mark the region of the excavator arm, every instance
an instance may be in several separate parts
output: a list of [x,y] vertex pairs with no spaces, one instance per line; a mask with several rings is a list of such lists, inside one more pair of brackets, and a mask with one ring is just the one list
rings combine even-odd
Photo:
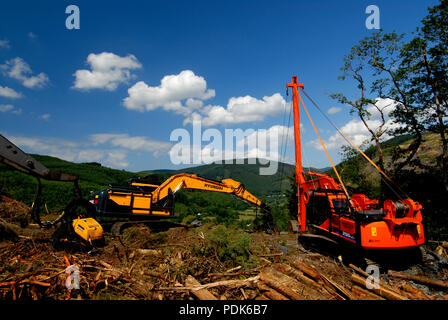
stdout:
[[[38,189],[36,198],[31,212],[32,220],[42,226],[39,215],[42,185],[41,184],[40,179],[65,182],[74,182],[74,198],[73,203],[82,201],[81,192],[78,182],[78,178],[72,175],[51,170],[47,168],[42,164],[26,153],[2,135],[0,135],[0,162],[10,166],[11,167],[26,174],[33,176],[38,180]],[[76,205],[71,204],[70,208]],[[57,223],[56,221],[51,224]]]
[[170,192],[175,193],[180,189],[192,189],[225,193],[231,194],[247,202],[257,206],[266,211],[270,211],[270,208],[255,196],[245,189],[244,185],[239,182],[232,179],[225,179],[221,181],[207,179],[193,174],[181,173],[172,176],[155,189],[152,193],[152,198],[153,202],[157,202],[168,196]]
[[181,189],[192,189],[201,190],[231,194],[236,197],[251,204],[255,205],[261,208],[265,213],[261,227],[274,232],[279,231],[272,216],[270,207],[246,190],[243,184],[232,179],[224,179],[220,181],[208,179],[193,174],[181,173],[170,177],[152,192],[152,199],[153,203],[157,202],[165,198]]
[[[24,173],[35,177],[38,182],[38,190],[36,198],[32,207],[31,216],[33,221],[42,227],[46,227],[53,226],[61,222],[53,235],[52,243],[55,248],[59,246],[62,240],[74,234],[91,243],[92,240],[103,240],[103,232],[102,228],[94,219],[89,217],[94,215],[95,209],[88,201],[82,198],[80,189],[77,177],[69,174],[52,171],[23,151],[2,135],[0,135],[0,162],[10,166],[15,169]],[[64,211],[57,219],[52,222],[43,223],[40,218],[39,210],[40,210],[42,186],[40,180],[41,178],[46,180],[66,182],[74,182],[74,199],[66,206]],[[79,208],[83,208],[84,213],[79,212]]]

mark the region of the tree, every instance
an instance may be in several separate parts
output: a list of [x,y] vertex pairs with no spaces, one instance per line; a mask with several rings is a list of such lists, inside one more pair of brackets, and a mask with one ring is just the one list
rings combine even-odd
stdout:
[[[351,107],[350,113],[356,113],[370,134],[377,151],[377,165],[383,172],[390,173],[395,176],[407,165],[411,165],[422,140],[423,127],[418,123],[418,116],[419,108],[413,104],[405,88],[407,83],[403,73],[396,71],[401,69],[402,58],[401,53],[403,46],[403,35],[398,35],[394,32],[387,34],[380,31],[363,39],[351,49],[350,53],[344,57],[344,65],[341,69],[343,74],[338,78],[342,80],[350,79],[354,80],[359,90],[359,95],[357,99],[351,100],[341,93],[331,94],[332,98]],[[392,130],[386,126],[386,109],[393,104],[394,110],[390,114],[398,125],[394,130],[393,134],[403,134],[410,133],[416,138],[405,150],[397,149],[390,168],[386,168],[381,143],[384,136]],[[370,121],[373,111],[379,114],[380,123],[378,127],[373,127]],[[381,197],[385,191],[384,181],[382,178]],[[383,101],[389,101],[387,105],[382,105]],[[397,160],[405,158],[401,161]]]
[[402,77],[407,79],[407,88],[409,93],[412,97],[421,107],[423,111],[420,116],[422,122],[425,128],[440,135],[442,143],[442,154],[438,160],[438,164],[446,191],[448,192],[448,144],[447,131],[448,99],[448,1],[442,0],[439,5],[429,8],[429,13],[422,21],[422,26],[421,30],[417,30],[416,36],[402,48],[402,66],[399,71]]
[[[352,194],[357,193],[365,194],[372,198],[378,198],[379,195],[374,191],[376,191],[374,185],[365,172],[363,172],[364,167],[363,166],[366,161],[361,156],[356,149],[350,146],[342,146],[340,153],[342,157],[342,162],[338,165],[338,169],[343,180],[348,182],[347,187],[348,191]],[[367,154],[372,154],[371,149],[375,148],[372,147],[364,151]]]

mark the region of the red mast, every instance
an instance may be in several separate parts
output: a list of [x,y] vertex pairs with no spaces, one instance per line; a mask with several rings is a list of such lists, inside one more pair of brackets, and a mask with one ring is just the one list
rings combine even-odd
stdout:
[[299,96],[298,87],[304,89],[304,84],[298,84],[297,76],[292,76],[292,82],[287,84],[285,88],[292,88],[293,95],[292,96],[293,105],[294,125],[295,153],[295,176],[297,185],[298,207],[298,218],[301,232],[306,232],[306,221],[305,192],[301,186],[305,183],[304,173],[302,164],[301,149],[300,126],[299,103]]

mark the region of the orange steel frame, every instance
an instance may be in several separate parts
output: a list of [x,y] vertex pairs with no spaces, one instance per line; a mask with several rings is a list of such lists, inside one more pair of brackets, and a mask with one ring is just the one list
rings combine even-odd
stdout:
[[[295,155],[295,178],[298,186],[297,190],[298,200],[298,218],[301,232],[307,232],[307,205],[312,197],[323,197],[328,200],[329,207],[328,218],[318,226],[313,226],[318,230],[322,231],[329,235],[367,250],[396,250],[414,248],[424,244],[425,240],[421,213],[422,207],[418,202],[408,199],[397,201],[387,200],[381,205],[378,200],[372,200],[362,194],[357,194],[349,196],[340,179],[341,185],[332,178],[323,174],[309,172],[305,174],[312,176],[312,180],[306,180],[302,164],[300,128],[299,100],[303,102],[299,94],[299,88],[304,89],[304,85],[298,83],[297,76],[293,76],[291,83],[287,83],[286,88],[292,88],[292,94],[294,121]],[[337,213],[334,206],[333,200],[344,200],[350,204],[350,210],[344,213]],[[375,212],[379,210],[384,213],[381,219],[365,220],[360,218],[363,214]]]

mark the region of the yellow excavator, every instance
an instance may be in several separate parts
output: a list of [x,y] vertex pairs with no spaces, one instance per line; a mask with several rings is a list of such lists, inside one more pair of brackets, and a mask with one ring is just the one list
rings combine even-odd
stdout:
[[[174,196],[177,191],[181,189],[190,189],[217,192],[230,194],[240,199],[258,207],[265,211],[263,228],[272,231],[276,231],[276,226],[273,220],[268,206],[248,191],[246,189],[243,184],[232,179],[224,179],[221,181],[205,178],[194,174],[180,173],[172,176],[159,185],[150,183],[141,178],[133,178],[128,181],[128,185],[124,186],[112,186],[90,194],[89,200],[95,207],[97,217],[122,218],[139,219],[148,221],[160,219],[177,217],[174,211]],[[112,226],[112,233],[120,233],[122,227],[130,222],[120,222]]]
[[[176,217],[174,210],[174,195],[178,190],[184,188],[218,192],[231,194],[266,211],[264,225],[269,230],[277,230],[270,213],[270,208],[249,192],[245,188],[241,183],[231,179],[225,179],[221,181],[213,180],[186,173],[173,175],[160,185],[148,183],[140,178],[134,178],[129,181],[127,186],[111,186],[97,192],[92,192],[88,200],[82,198],[77,176],[58,172],[49,169],[19,148],[5,137],[0,134],[0,162],[10,166],[19,171],[35,177],[38,183],[37,195],[32,208],[31,215],[33,221],[43,228],[56,227],[52,237],[52,246],[59,249],[64,242],[75,242],[90,245],[102,244],[104,242],[103,227],[96,221],[95,217],[119,218],[119,222],[114,224],[111,231],[115,233],[120,233],[121,229],[133,222],[123,221],[123,218],[138,219],[145,221]],[[61,215],[52,222],[41,221],[39,212],[41,205],[41,198],[42,190],[41,179],[55,181],[70,182],[74,184],[74,197],[68,204]],[[134,223],[143,221],[133,221]]]

